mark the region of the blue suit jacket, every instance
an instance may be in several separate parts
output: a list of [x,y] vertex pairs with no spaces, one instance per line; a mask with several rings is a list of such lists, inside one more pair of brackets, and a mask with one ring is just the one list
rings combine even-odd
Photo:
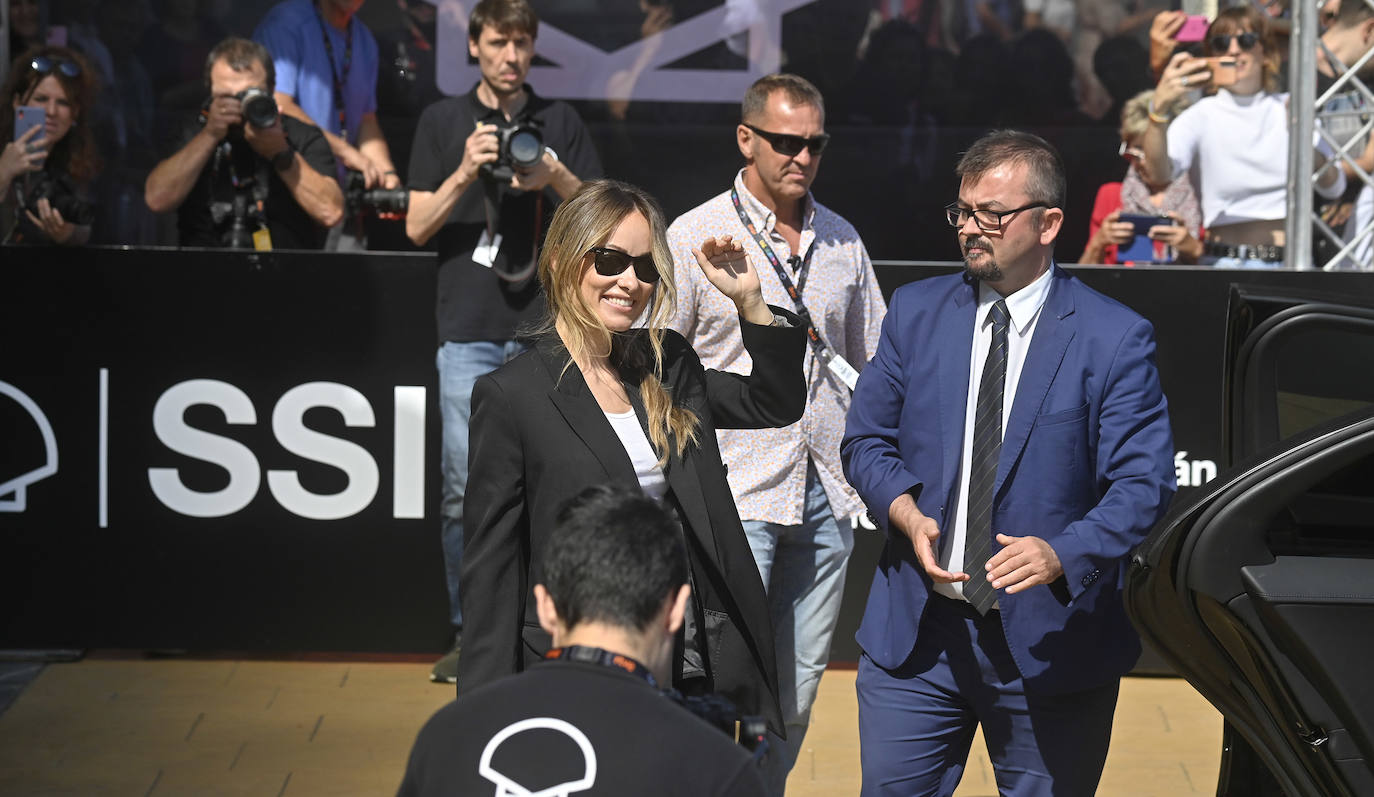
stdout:
[[[1005,636],[1028,691],[1053,694],[1101,685],[1127,672],[1139,656],[1140,643],[1123,610],[1120,594],[1128,555],[1165,511],[1175,489],[1171,430],[1155,364],[1152,325],[1137,314],[1052,265],[1052,284],[1038,319],[1005,428],[994,492],[992,533],[1041,537],[1052,545],[1064,568],[1062,581],[1012,594],[998,593]],[[945,530],[956,514],[951,498],[959,476],[977,289],[958,274],[913,282],[894,292],[877,353],[858,380],[842,445],[843,468],[883,530],[888,530],[888,507],[901,493],[911,493],[921,511]],[[857,639],[870,658],[885,669],[897,669],[913,651],[931,587],[907,537],[889,530]]]

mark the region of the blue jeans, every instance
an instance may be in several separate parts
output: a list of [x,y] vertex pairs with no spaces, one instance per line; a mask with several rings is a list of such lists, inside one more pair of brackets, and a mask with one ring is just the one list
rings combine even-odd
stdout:
[[439,374],[439,399],[442,424],[441,466],[442,482],[441,518],[442,540],[451,610],[451,623],[460,631],[462,624],[459,584],[463,550],[463,500],[468,478],[468,434],[473,386],[479,377],[492,371],[522,352],[526,346],[514,341],[479,341],[475,342],[444,342],[436,354],[436,364]]
[[769,733],[771,751],[763,768],[771,795],[782,795],[787,777],[800,752],[820,679],[828,660],[832,636],[841,603],[848,558],[854,544],[851,523],[837,521],[813,464],[808,467],[803,520],[800,525],[784,525],[748,520],[742,523],[768,595],[770,615],[774,630],[779,682],[779,696],[787,737],[784,741]]

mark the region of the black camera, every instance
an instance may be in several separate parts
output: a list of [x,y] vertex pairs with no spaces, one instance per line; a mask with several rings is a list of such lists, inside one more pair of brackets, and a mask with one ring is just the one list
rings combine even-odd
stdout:
[[671,699],[695,715],[734,739],[735,723],[739,722],[738,744],[753,753],[756,759],[760,759],[769,752],[766,737],[766,724],[762,717],[755,715],[740,715],[734,703],[722,695],[715,693],[686,696],[675,689],[663,692]]
[[498,139],[498,160],[489,164],[484,164],[481,170],[482,175],[488,179],[503,182],[509,181],[517,170],[530,168],[538,164],[542,158],[544,150],[544,140],[538,124],[532,120],[518,120],[498,125],[494,133]]
[[235,249],[254,249],[253,232],[265,225],[265,218],[260,203],[255,200],[251,188],[247,190],[236,190],[231,200],[210,202],[209,208],[215,228],[221,230],[221,239],[224,246]]
[[257,128],[270,128],[277,123],[279,116],[279,110],[276,102],[272,94],[259,88],[253,87],[240,92],[235,96],[241,103],[241,113],[245,121]]
[[404,218],[408,209],[408,190],[404,188],[390,189],[377,188],[365,189],[365,178],[361,172],[354,170],[348,170],[345,189],[345,215],[350,217],[362,214],[373,214],[383,218]]
[[71,183],[64,177],[54,176],[46,171],[37,171],[27,178],[23,195],[22,208],[38,216],[38,203],[40,199],[47,199],[53,209],[59,213],[64,221],[79,226],[89,226],[94,221],[94,205],[80,199]]

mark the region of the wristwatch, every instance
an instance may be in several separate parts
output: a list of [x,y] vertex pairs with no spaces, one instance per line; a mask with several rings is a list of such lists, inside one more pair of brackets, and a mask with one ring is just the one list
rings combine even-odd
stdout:
[[294,162],[295,158],[295,151],[288,141],[285,148],[275,155],[271,160],[271,164],[276,171],[281,172],[288,170]]

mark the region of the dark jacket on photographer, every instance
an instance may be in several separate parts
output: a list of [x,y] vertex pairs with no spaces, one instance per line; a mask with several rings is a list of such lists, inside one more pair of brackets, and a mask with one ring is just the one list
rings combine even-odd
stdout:
[[[297,202],[271,162],[258,156],[245,141],[231,134],[220,144],[198,177],[196,183],[176,211],[180,246],[203,247],[227,247],[235,211],[236,194],[241,193],[246,201],[238,204],[250,214],[245,222],[249,234],[259,229],[256,208],[260,202],[273,249],[323,249],[328,230],[317,223]],[[283,114],[280,119],[287,141],[317,173],[332,177],[335,173],[335,160],[326,140],[318,128]],[[173,151],[182,149],[199,130],[202,123],[198,120],[189,124]]]
[[[418,734],[398,797],[508,793],[497,787],[507,783],[525,790],[509,789],[509,793],[532,793],[570,782],[587,788],[573,788],[580,797],[663,795],[740,797],[765,794],[759,768],[748,752],[719,730],[659,692],[652,681],[619,667],[581,661],[546,661],[520,674],[466,694],[436,713]],[[532,720],[529,726],[516,727],[516,723]]]
[[46,245],[53,242],[43,231],[29,220],[26,210],[38,216],[38,200],[46,198],[65,220],[79,227],[89,227],[94,221],[96,207],[92,202],[87,186],[79,183],[63,169],[54,167],[51,161],[44,169],[15,178],[10,189],[0,201],[0,243]]
[[[462,194],[432,242],[439,254],[437,321],[440,342],[503,341],[516,339],[516,330],[541,318],[545,307],[536,280],[532,278],[518,280],[503,279],[527,270],[535,254],[534,245],[546,229],[560,198],[551,186],[539,192],[518,191],[481,178]],[[426,108],[418,121],[408,172],[408,189],[433,192],[462,163],[466,138],[478,123],[509,126],[499,110],[482,105],[475,88],[466,95],[443,99]],[[581,118],[567,103],[538,96],[526,83],[527,101],[513,121],[537,126],[547,147],[580,179],[589,180],[603,176],[599,157]],[[491,268],[475,263],[472,256],[489,222],[485,195],[489,190],[495,203],[493,220],[502,239]]]

